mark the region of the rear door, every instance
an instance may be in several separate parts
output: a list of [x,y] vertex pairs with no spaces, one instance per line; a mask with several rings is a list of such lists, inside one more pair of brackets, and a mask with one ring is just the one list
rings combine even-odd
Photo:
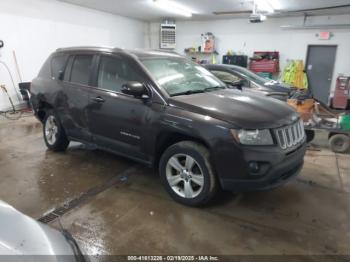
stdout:
[[70,56],[64,74],[64,78],[62,82],[63,92],[64,95],[61,97],[63,105],[63,112],[61,120],[68,136],[79,141],[87,142],[91,140],[91,136],[88,128],[87,119],[87,114],[86,114],[89,102],[89,91],[91,80],[92,67],[95,58],[94,54],[76,54]]

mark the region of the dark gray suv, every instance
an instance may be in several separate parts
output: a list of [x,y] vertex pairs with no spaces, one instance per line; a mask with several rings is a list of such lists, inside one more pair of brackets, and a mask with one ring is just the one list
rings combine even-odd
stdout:
[[48,58],[37,77],[33,80],[31,88],[31,100],[36,116],[42,121],[44,138],[48,148],[56,151],[65,150],[70,141],[77,141],[130,158],[150,166],[158,167],[161,180],[169,194],[176,200],[187,205],[196,206],[205,204],[213,197],[218,188],[235,191],[268,189],[278,186],[296,175],[302,169],[305,150],[305,136],[303,126],[297,113],[287,105],[276,100],[252,95],[244,95],[239,91],[226,88],[225,84],[204,68],[176,54],[157,51],[131,51],[109,48],[80,47],[59,49]]

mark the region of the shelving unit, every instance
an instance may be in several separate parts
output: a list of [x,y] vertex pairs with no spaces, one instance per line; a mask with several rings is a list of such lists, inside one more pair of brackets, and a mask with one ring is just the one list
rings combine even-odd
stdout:
[[196,52],[190,51],[186,51],[185,49],[185,53],[187,54],[200,55],[213,55],[213,54],[217,55],[220,54],[216,51],[212,52],[204,52],[194,51]]
[[216,51],[210,52],[206,52],[192,51],[184,50],[185,54],[192,57],[192,61],[193,60],[201,64],[204,64],[213,63],[213,56],[215,56],[215,60],[217,60],[216,56],[220,54]]

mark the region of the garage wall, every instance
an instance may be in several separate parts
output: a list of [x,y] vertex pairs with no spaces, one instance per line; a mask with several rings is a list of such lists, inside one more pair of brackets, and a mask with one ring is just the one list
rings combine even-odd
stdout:
[[[23,81],[31,81],[37,74],[41,66],[50,53],[59,47],[83,45],[100,45],[133,48],[143,47],[145,35],[145,23],[140,21],[113,15],[53,0],[0,0],[0,39],[5,42],[5,47],[0,50],[0,61],[4,61],[9,67],[17,83],[20,80],[16,71],[12,52],[15,50],[22,76]],[[4,66],[0,64],[0,84],[5,83],[9,91],[15,102],[18,102],[8,74],[5,70]],[[0,110],[9,107],[9,102],[0,90]]]
[[[217,42],[217,49],[220,54],[218,59],[221,64],[222,55],[226,53],[229,48],[236,52],[242,52],[250,56],[256,51],[277,50],[281,52],[281,68],[283,69],[287,62],[287,59],[303,59],[305,63],[308,44],[322,44],[329,45],[334,44],[338,45],[338,49],[336,61],[335,72],[332,86],[334,86],[337,73],[341,73],[350,74],[350,61],[349,57],[350,37],[350,28],[346,29],[331,29],[334,35],[332,39],[328,41],[318,39],[315,35],[322,30],[281,30],[280,25],[301,25],[303,22],[303,17],[293,17],[291,18],[279,18],[269,19],[263,23],[259,24],[250,24],[247,19],[237,19],[191,22],[177,21],[177,46],[176,51],[182,53],[185,48],[199,45],[201,33],[207,32],[211,32],[216,36]],[[311,24],[345,23],[349,23],[350,19],[350,15],[329,16],[307,18],[307,22]],[[155,48],[159,48],[159,23],[150,23],[148,30],[149,37],[146,41],[146,45]]]

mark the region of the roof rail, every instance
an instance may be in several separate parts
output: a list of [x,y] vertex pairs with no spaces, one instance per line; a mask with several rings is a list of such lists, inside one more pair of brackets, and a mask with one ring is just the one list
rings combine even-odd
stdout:
[[137,48],[134,50],[145,51],[150,51],[164,53],[168,53],[179,54],[178,52],[172,49],[162,49],[152,48],[148,49],[140,48],[141,49]]
[[55,51],[57,52],[68,51],[91,51],[106,50],[113,51],[117,51],[119,52],[124,50],[120,48],[119,48],[104,46],[77,46],[75,47],[71,47],[59,48]]

